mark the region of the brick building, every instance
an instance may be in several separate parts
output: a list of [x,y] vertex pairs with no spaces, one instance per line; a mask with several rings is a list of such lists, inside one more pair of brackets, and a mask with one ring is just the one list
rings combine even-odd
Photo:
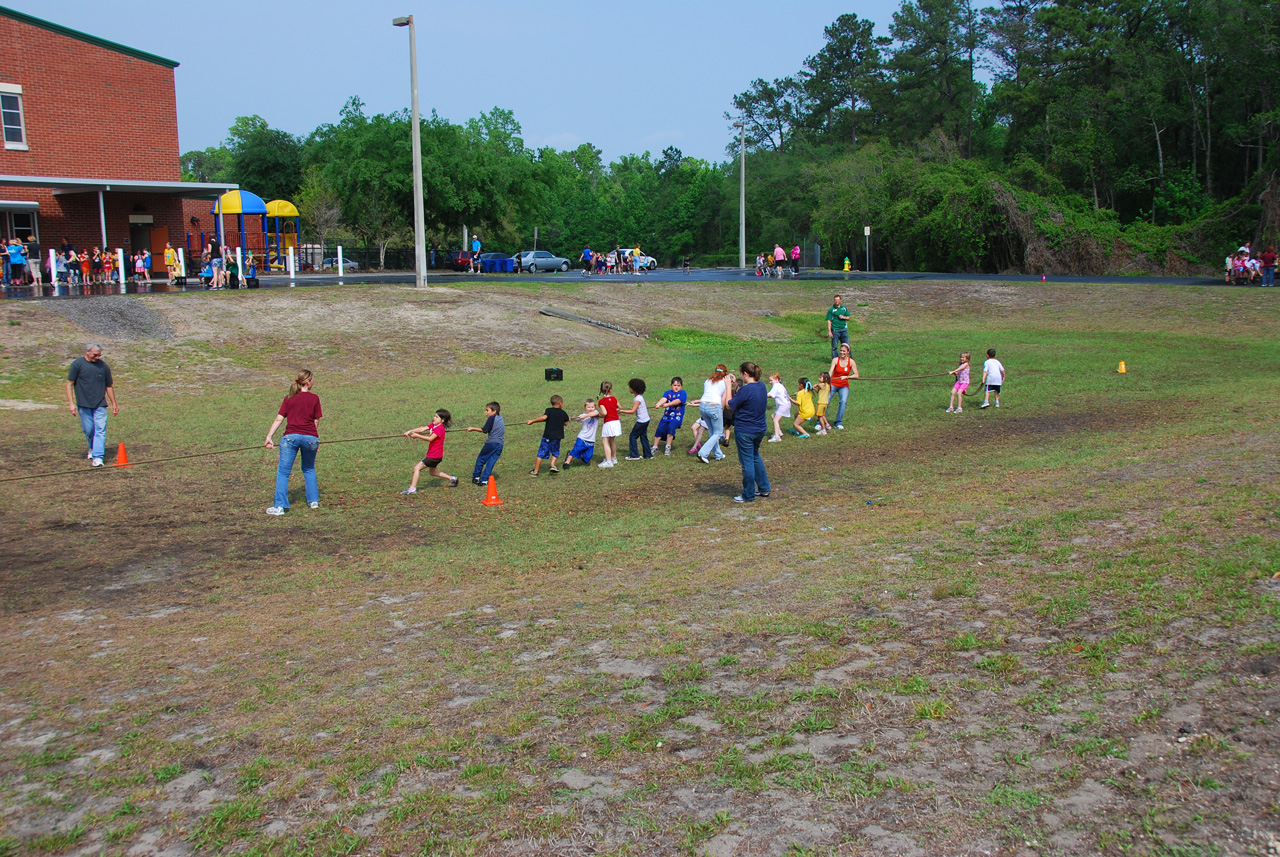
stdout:
[[162,272],[164,243],[184,246],[188,217],[197,210],[208,211],[212,203],[183,200],[211,200],[237,185],[181,182],[174,70],[176,62],[8,9],[0,6],[0,41],[5,55],[0,65],[0,119],[3,125],[3,147],[0,151],[0,238],[33,238],[45,258],[67,238],[78,248],[93,247],[152,250],[153,269]]

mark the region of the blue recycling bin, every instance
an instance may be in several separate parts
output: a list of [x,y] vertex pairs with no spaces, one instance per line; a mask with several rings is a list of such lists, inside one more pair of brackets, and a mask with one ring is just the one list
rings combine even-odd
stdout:
[[494,259],[482,260],[482,271],[486,273],[512,273],[514,270],[514,259]]

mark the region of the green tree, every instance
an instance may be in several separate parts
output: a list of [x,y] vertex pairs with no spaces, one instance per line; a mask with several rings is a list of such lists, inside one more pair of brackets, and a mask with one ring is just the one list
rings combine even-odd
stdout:
[[800,78],[809,100],[809,125],[818,125],[818,130],[843,137],[856,145],[860,123],[870,121],[869,113],[873,95],[883,84],[881,50],[889,43],[890,39],[874,36],[874,23],[850,13],[842,15],[832,24],[824,28],[824,45],[820,51],[806,60]]
[[302,143],[294,136],[278,129],[272,129],[260,116],[237,117],[229,132],[226,147],[231,155],[231,176],[236,183],[266,200],[279,199],[292,199],[301,183],[303,160]]

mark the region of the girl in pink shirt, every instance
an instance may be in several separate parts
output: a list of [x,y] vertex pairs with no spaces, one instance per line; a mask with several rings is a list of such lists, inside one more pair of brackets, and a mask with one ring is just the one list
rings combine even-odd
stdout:
[[430,424],[403,432],[406,437],[428,441],[429,445],[426,456],[415,466],[409,488],[400,493],[407,495],[416,494],[418,481],[422,470],[426,469],[432,476],[447,480],[451,488],[457,486],[458,478],[437,469],[443,458],[445,433],[451,422],[451,413],[443,408],[437,410]]

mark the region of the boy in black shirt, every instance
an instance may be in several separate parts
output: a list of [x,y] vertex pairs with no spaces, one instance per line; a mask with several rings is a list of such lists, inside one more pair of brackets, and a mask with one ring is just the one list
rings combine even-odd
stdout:
[[563,408],[563,398],[557,394],[550,398],[551,407],[547,408],[542,416],[527,421],[526,425],[542,422],[546,424],[535,461],[534,467],[530,472],[530,476],[537,477],[543,460],[550,457],[550,473],[559,473],[557,464],[560,453],[560,444],[564,437],[564,429],[570,418]]

